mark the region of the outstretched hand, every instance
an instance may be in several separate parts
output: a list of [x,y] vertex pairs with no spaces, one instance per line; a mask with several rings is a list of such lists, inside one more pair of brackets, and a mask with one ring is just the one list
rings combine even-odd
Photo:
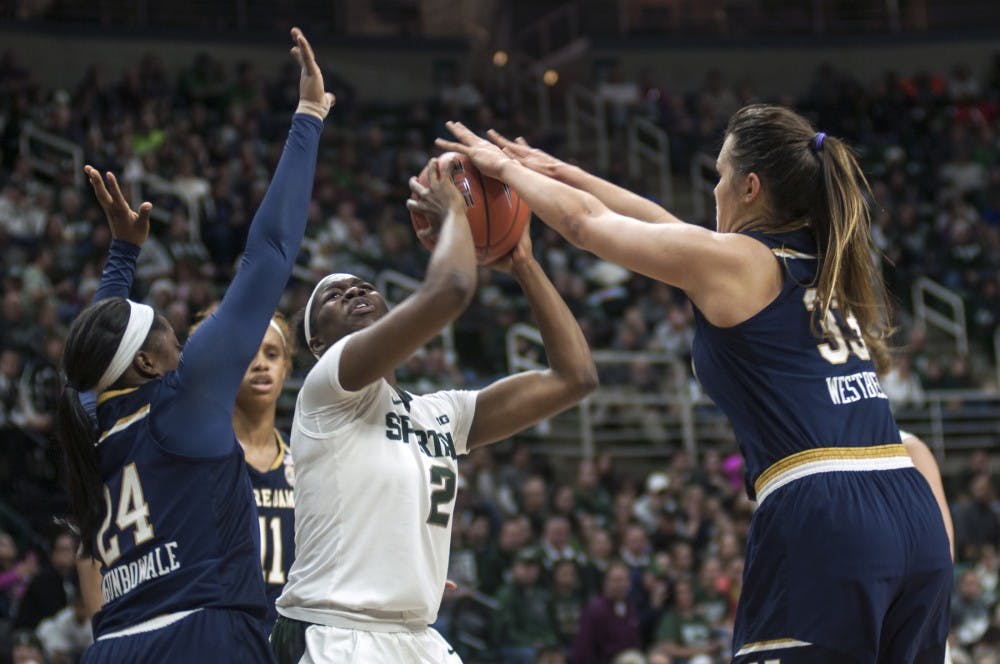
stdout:
[[478,136],[460,122],[448,121],[445,125],[459,142],[439,138],[435,140],[436,145],[443,149],[458,152],[467,156],[483,175],[494,178],[499,178],[499,174],[503,165],[512,160],[501,149],[492,143]]
[[106,216],[113,238],[141,246],[148,236],[150,228],[150,215],[153,205],[149,202],[143,202],[136,211],[132,209],[123,194],[113,173],[109,171],[105,174],[109,185],[107,187],[100,173],[88,164],[84,169],[98,201]]
[[491,128],[487,133],[491,141],[499,147],[505,155],[514,159],[524,166],[534,171],[550,177],[555,177],[557,169],[565,163],[540,149],[531,147],[522,136],[513,141],[509,140]]
[[315,56],[311,46],[305,36],[299,28],[295,27],[291,29],[291,36],[295,45],[291,49],[291,53],[301,67],[299,88],[300,94],[300,103],[315,104],[319,105],[317,110],[321,110],[323,118],[335,102],[335,96],[325,91],[322,73],[316,62]]

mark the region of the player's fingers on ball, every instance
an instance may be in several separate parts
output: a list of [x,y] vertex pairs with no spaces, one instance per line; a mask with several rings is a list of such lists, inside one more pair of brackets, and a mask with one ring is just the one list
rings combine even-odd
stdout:
[[511,144],[512,142],[494,129],[488,129],[487,134],[493,142],[502,148],[507,146]]
[[464,154],[468,154],[469,150],[467,146],[462,143],[451,141],[441,138],[435,138],[435,146],[447,151],[455,151]]
[[419,196],[426,196],[429,191],[429,189],[420,183],[416,176],[411,176],[409,180],[409,184],[411,191],[415,194]]
[[428,189],[434,189],[441,179],[440,166],[439,159],[435,157],[429,160],[427,169],[429,185]]

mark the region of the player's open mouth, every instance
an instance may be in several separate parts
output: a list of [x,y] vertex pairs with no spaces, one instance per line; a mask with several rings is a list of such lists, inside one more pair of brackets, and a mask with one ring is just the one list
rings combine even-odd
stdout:
[[359,314],[357,315],[368,313],[374,311],[374,306],[370,303],[366,301],[358,301],[350,307],[349,313],[352,315]]
[[270,392],[273,385],[273,381],[270,377],[263,376],[252,378],[249,383],[251,388],[255,391],[260,392]]

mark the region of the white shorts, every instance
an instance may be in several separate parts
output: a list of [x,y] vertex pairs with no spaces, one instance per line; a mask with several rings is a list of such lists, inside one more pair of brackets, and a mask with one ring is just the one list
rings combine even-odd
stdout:
[[306,650],[299,664],[353,663],[362,664],[462,664],[461,658],[442,636],[432,627],[417,631],[381,632],[313,624],[305,630]]

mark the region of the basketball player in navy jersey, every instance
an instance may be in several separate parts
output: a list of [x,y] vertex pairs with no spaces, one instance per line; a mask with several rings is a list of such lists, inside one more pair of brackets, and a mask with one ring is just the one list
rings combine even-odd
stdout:
[[755,105],[741,109],[731,118],[717,162],[716,231],[685,224],[653,203],[493,133],[491,144],[458,123],[448,123],[459,143],[438,139],[439,147],[465,152],[484,174],[501,179],[515,189],[541,219],[575,245],[639,273],[683,289],[695,306],[697,333],[693,349],[694,367],[705,390],[728,415],[745,459],[747,491],[758,502],[748,542],[744,581],[734,629],[734,662],[800,663],[857,662],[940,664],[944,656],[952,578],[948,539],[934,495],[905,449],[875,372],[886,364],[887,311],[885,290],[872,254],[866,180],[847,145],[813,129],[804,118],[782,107]]
[[[261,563],[268,602],[268,613],[264,623],[269,634],[276,618],[274,605],[283,588],[294,557],[294,468],[286,436],[276,428],[276,408],[285,381],[292,368],[294,340],[287,322],[280,313],[274,313],[257,352],[246,371],[237,393],[232,424],[237,439],[243,450],[257,508],[261,542]],[[191,335],[217,307],[213,306],[196,315],[196,322],[191,329]]]
[[[301,65],[299,105],[275,175],[252,223],[242,264],[220,305],[182,349],[167,320],[147,306],[126,299],[137,254],[148,233],[149,203],[132,212],[110,173],[111,194],[95,170],[87,171],[100,203],[112,222],[113,244],[102,279],[101,300],[81,312],[70,329],[63,361],[69,385],[60,403],[59,437],[67,457],[70,493],[85,552],[101,561],[103,606],[94,619],[95,644],[83,655],[84,662],[162,661],[193,662],[251,662],[272,660],[263,623],[267,609],[260,563],[259,523],[242,451],[233,432],[231,412],[242,377],[259,346],[290,272],[304,231],[322,122],[332,104],[308,42],[297,28],[292,30],[293,54]],[[78,396],[83,390],[97,392],[97,432]]]

